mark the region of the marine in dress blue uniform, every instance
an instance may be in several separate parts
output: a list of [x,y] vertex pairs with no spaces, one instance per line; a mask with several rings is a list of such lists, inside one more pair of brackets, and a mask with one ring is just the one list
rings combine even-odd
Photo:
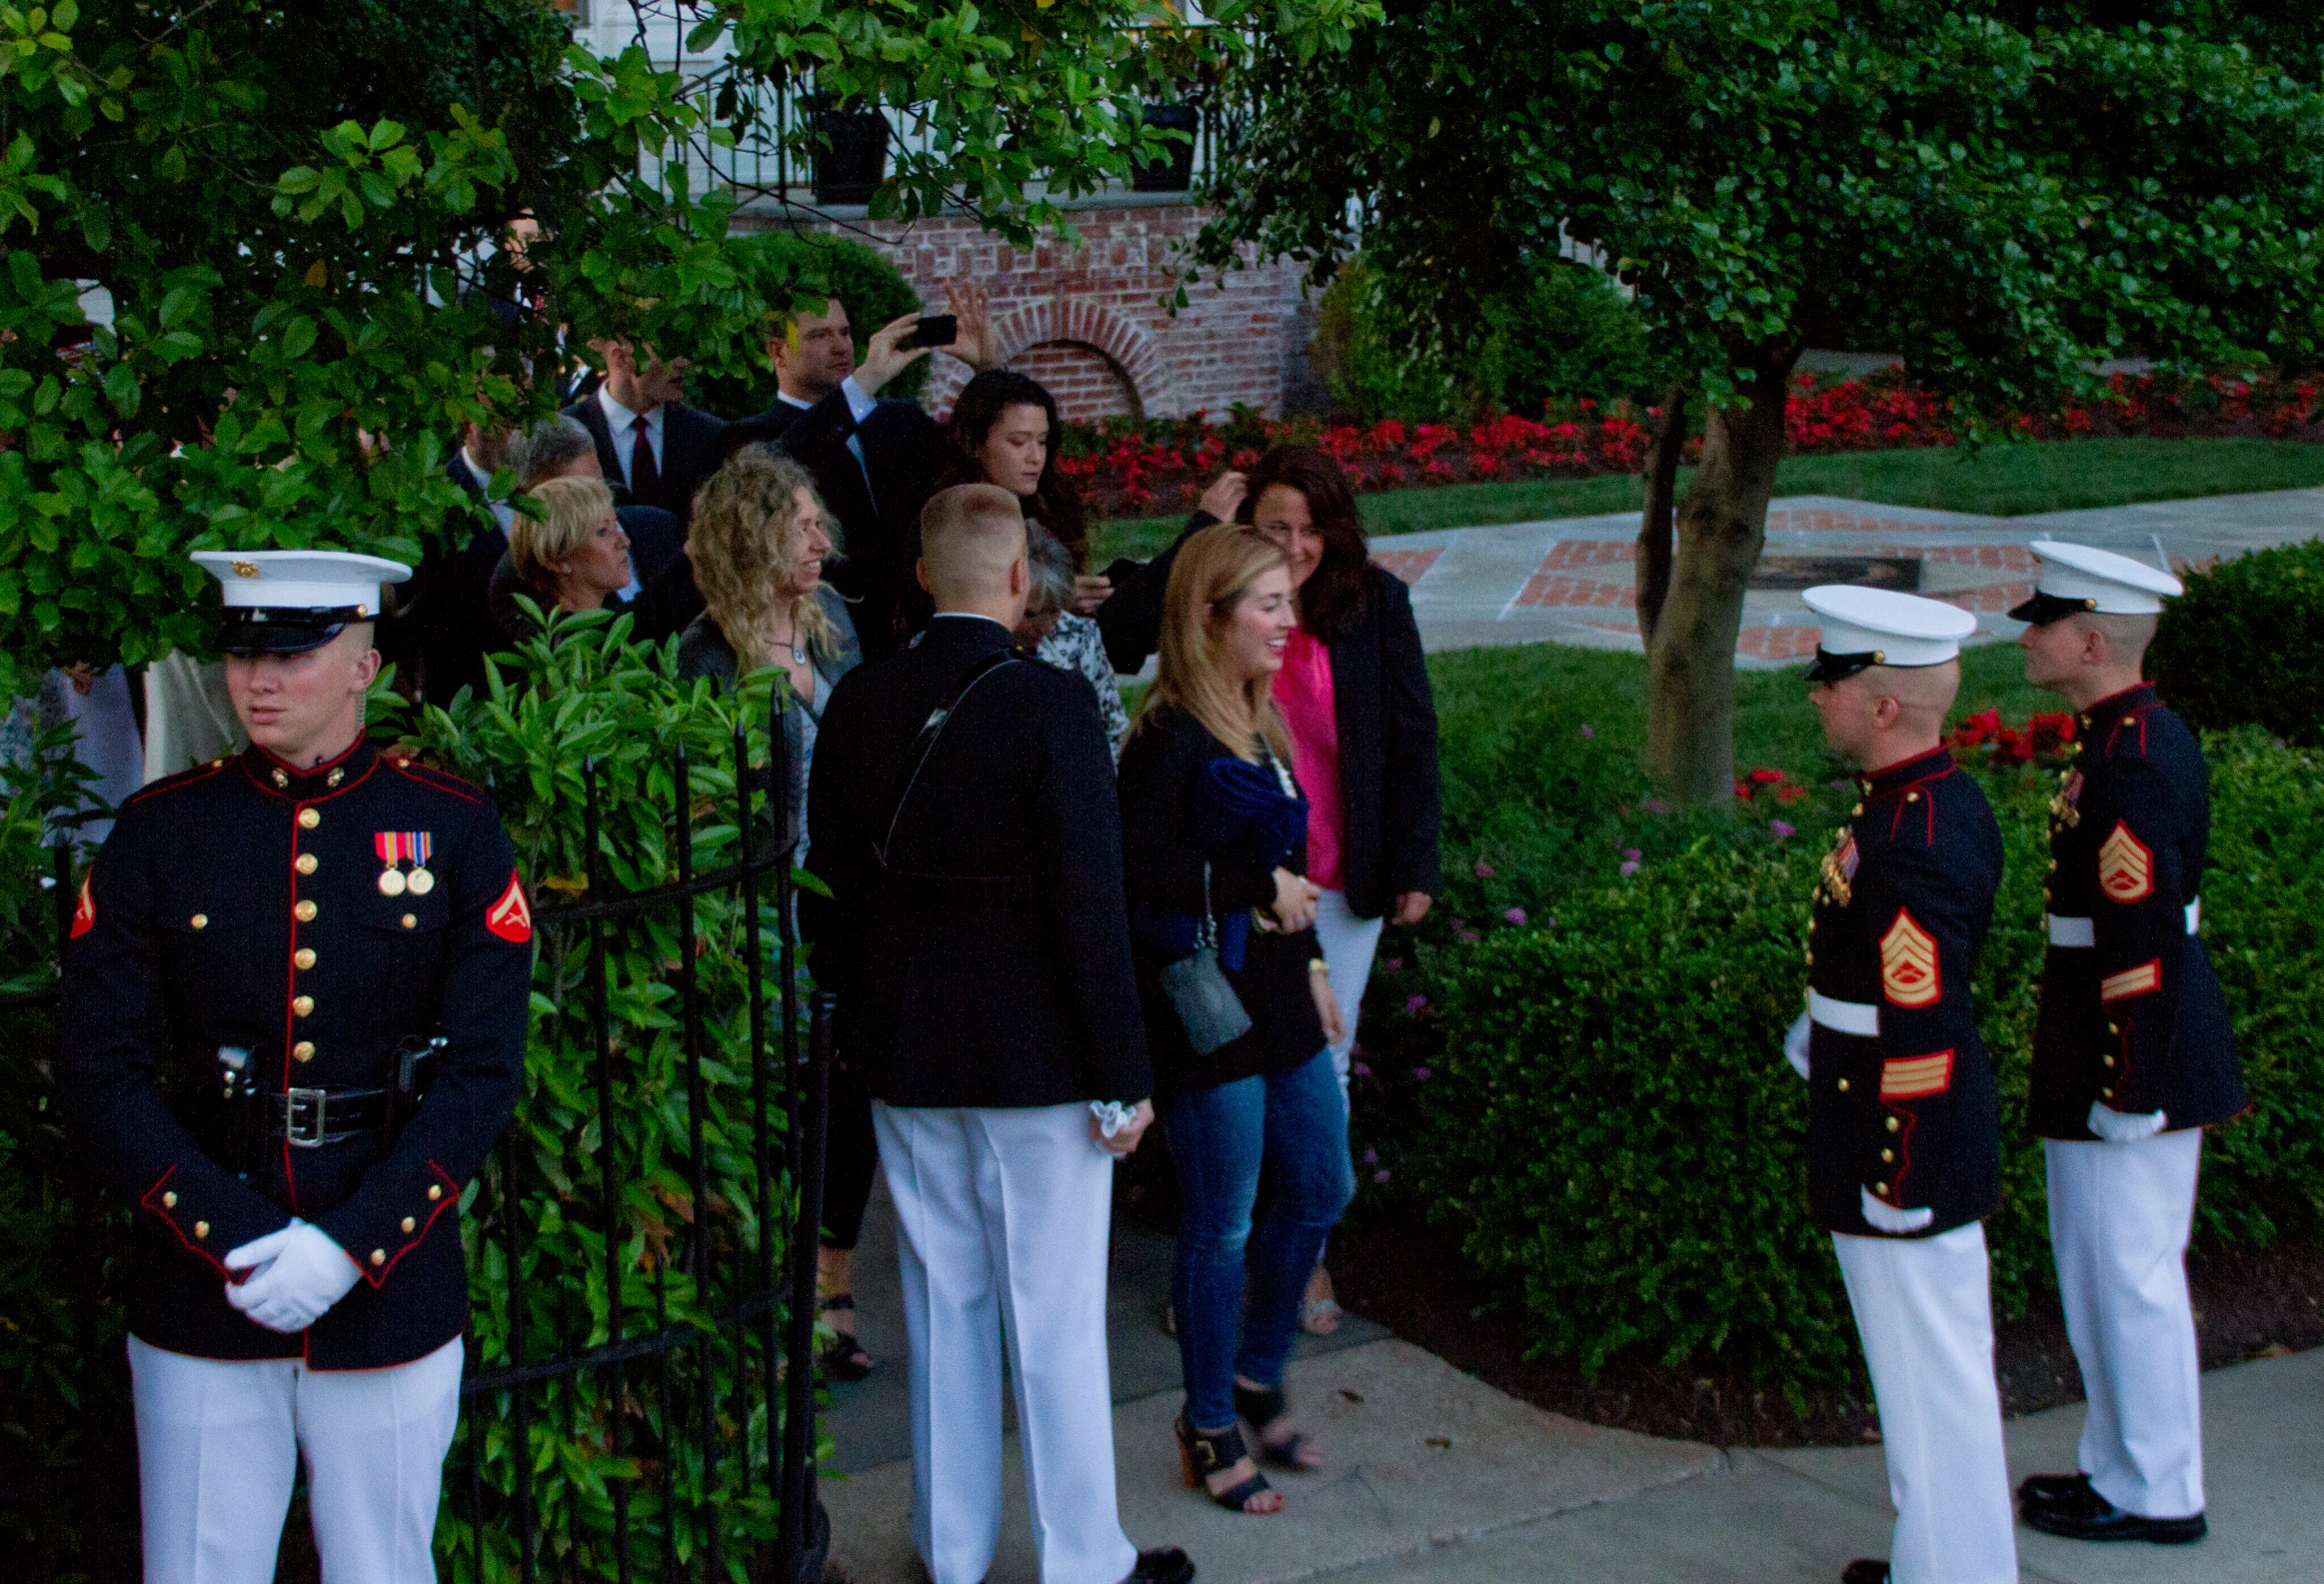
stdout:
[[1940,744],[1942,721],[1958,683],[1957,647],[1975,621],[1956,607],[1892,592],[1826,585],[1803,596],[1824,624],[1809,677],[1833,747],[1865,764],[1858,801],[1822,864],[1810,924],[1808,1008],[1786,1039],[1787,1054],[1808,1082],[1810,1211],[1833,1237],[1875,1392],[1897,1521],[1891,1558],[1851,1563],[1846,1584],[2008,1584],[2018,1576],[1992,1348],[1987,1258],[1981,1219],[2000,1207],[1998,1094],[1975,1018],[1971,982],[2002,874],[2002,840],[1986,798]]
[[301,762],[258,745],[150,786],[129,799],[79,889],[67,944],[60,1090],[92,1164],[136,1215],[131,1330],[148,1580],[262,1584],[271,1577],[298,1454],[307,1453],[313,1519],[326,1576],[416,1584],[436,1577],[429,1551],[444,1453],[454,1429],[468,1301],[457,1206],[466,1183],[507,1125],[520,1091],[532,947],[528,898],[496,809],[478,789],[363,742],[359,699],[380,583],[408,575],[398,564],[328,552],[207,555],[228,590],[226,649],[250,670],[287,656],[349,666],[354,701],[331,758]]
[[2197,1347],[2183,1270],[2204,1126],[2237,1116],[2248,1104],[2223,992],[2198,932],[2209,823],[2209,776],[2198,741],[2140,677],[2142,655],[2164,601],[2182,590],[2170,574],[2113,552],[2053,541],[2032,546],[2043,564],[2034,597],[2009,614],[2026,623],[2027,679],[2059,690],[2075,705],[2078,749],[2051,802],[2046,954],[2035,1042],[2029,1119],[2045,1143],[2051,1228],[2063,1307],[2089,1405],[2076,1473],[2035,1476],[2020,1489],[2028,1524],[2068,1537],[2185,1543],[2205,1534]]

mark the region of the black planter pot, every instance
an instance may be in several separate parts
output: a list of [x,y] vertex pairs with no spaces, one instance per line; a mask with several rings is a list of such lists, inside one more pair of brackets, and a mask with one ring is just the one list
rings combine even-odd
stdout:
[[1186,141],[1172,141],[1166,145],[1166,158],[1161,162],[1135,169],[1133,179],[1133,190],[1144,193],[1181,193],[1190,190],[1194,149],[1192,139],[1199,129],[1199,112],[1194,106],[1180,104],[1146,104],[1143,110],[1147,126],[1188,134]]
[[830,147],[816,149],[813,164],[813,187],[817,203],[828,205],[854,205],[867,203],[885,175],[889,129],[886,119],[879,111],[843,110],[818,107],[814,110],[816,128],[828,138]]

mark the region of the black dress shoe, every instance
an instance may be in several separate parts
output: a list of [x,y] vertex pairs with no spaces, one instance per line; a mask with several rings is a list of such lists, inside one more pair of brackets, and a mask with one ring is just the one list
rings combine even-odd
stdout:
[[2157,1544],[2186,1544],[2201,1540],[2207,1534],[2207,1521],[2202,1513],[2180,1518],[2151,1518],[2118,1509],[2086,1484],[2080,1491],[2045,1502],[2027,1503],[2021,1517],[2029,1527],[2058,1537],[2094,1541],[2144,1541]]
[[1857,1559],[1848,1564],[1842,1575],[1842,1584],[1889,1584],[1890,1578],[1889,1562],[1884,1559]]
[[1122,1584],[1190,1584],[1196,1573],[1195,1566],[1182,1549],[1175,1547],[1162,1547],[1139,1552],[1135,1568]]
[[2022,1504],[2045,1506],[2071,1500],[2090,1490],[2089,1475],[2076,1471],[2071,1474],[2039,1474],[2027,1477],[2018,1487],[2017,1494]]

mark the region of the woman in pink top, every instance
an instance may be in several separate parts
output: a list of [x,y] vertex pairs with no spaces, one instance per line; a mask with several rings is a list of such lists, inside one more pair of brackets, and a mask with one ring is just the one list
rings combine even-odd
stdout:
[[[1329,1048],[1344,1096],[1363,989],[1383,922],[1409,925],[1423,917],[1439,887],[1439,797],[1435,714],[1417,630],[1404,584],[1371,563],[1352,491],[1338,465],[1316,450],[1278,446],[1251,471],[1242,510],[1254,529],[1284,548],[1299,616],[1271,690],[1291,736],[1294,775],[1310,802],[1305,875],[1320,889],[1314,925],[1345,1032]],[[1303,1324],[1319,1333],[1336,1327],[1338,1311],[1327,1274],[1318,1263],[1304,1306]]]

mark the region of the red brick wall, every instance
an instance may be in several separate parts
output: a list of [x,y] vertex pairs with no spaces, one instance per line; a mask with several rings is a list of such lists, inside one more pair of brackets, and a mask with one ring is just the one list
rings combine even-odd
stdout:
[[[946,217],[911,225],[855,223],[852,235],[874,234],[932,311],[942,311],[944,283],[957,278],[974,279],[989,290],[1010,365],[1041,379],[1058,397],[1066,417],[1088,419],[1133,412],[1153,417],[1181,417],[1199,409],[1221,417],[1236,402],[1279,414],[1287,362],[1305,353],[1290,344],[1299,289],[1297,269],[1280,264],[1232,272],[1223,288],[1206,284],[1188,287],[1189,303],[1173,317],[1162,304],[1174,283],[1173,248],[1191,239],[1207,213],[1187,203],[1122,203],[1074,212],[1082,244],[1071,249],[1053,239],[1025,252],[986,235],[967,217]],[[969,374],[964,365],[940,356],[925,400],[941,416]]]

